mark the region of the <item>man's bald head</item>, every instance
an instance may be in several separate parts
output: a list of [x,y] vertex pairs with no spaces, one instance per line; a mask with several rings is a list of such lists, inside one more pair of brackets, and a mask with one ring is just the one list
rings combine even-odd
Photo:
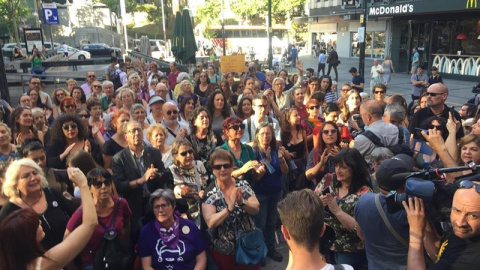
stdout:
[[[456,236],[460,238],[465,239],[480,235],[480,194],[478,190],[480,190],[480,182],[474,181],[475,182],[465,181],[466,182],[461,182],[464,187],[460,187],[455,193],[452,204],[451,216],[450,216],[453,229]],[[466,188],[471,184],[473,184],[470,188]]]

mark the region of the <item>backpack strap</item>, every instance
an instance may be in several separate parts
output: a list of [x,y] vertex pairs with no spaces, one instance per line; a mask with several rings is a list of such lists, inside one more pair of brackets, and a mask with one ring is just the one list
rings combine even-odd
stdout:
[[408,245],[407,241],[404,240],[393,227],[389,221],[382,207],[381,206],[379,198],[380,194],[376,193],[378,194],[375,194],[375,204],[378,211],[381,217],[388,229],[392,234],[402,245],[408,249]]
[[368,139],[375,145],[379,147],[384,147],[383,143],[381,141],[374,133],[369,130],[366,131],[360,134],[366,137]]
[[252,140],[252,136],[251,134],[252,130],[251,126],[252,122],[250,116],[247,120],[247,126],[248,130],[249,142],[253,141]]
[[399,134],[398,132],[398,143],[396,144],[400,145],[403,145],[404,143],[404,133],[402,129],[401,130],[400,126],[397,126]]
[[[114,226],[117,214],[120,204],[122,198],[119,195],[117,202],[114,207],[112,218],[110,224],[110,228],[113,228]],[[108,229],[108,228],[99,218],[98,220],[99,224],[106,229]]]

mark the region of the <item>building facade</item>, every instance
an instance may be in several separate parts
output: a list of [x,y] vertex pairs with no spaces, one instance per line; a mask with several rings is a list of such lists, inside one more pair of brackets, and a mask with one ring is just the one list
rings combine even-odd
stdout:
[[[461,78],[469,80],[477,80],[480,75],[480,1],[474,0],[409,0],[405,1],[395,0],[366,0],[366,17],[367,23],[365,36],[366,44],[366,58],[384,59],[386,55],[391,56],[397,72],[409,72],[411,64],[412,48],[418,48],[422,64],[428,68],[435,65],[443,76]],[[360,17],[365,11],[362,5],[364,0],[310,0],[309,8],[308,25],[310,46],[316,41],[323,42],[327,44],[335,45],[340,57],[359,57],[357,37],[360,24]]]

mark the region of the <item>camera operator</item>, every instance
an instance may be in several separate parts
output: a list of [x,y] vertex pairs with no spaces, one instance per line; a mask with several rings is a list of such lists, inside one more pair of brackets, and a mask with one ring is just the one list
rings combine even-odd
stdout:
[[435,249],[433,254],[437,254],[434,264],[427,269],[459,269],[463,270],[474,269],[480,269],[480,191],[480,182],[465,180],[460,182],[459,187],[455,193],[452,204],[452,210],[450,216],[452,228],[444,234],[441,242],[436,245],[428,236],[424,239],[429,230],[426,222],[423,200],[419,198],[409,198],[408,203],[402,202],[407,213],[408,221],[410,228],[409,234],[410,238],[408,256],[407,269],[426,269],[423,248],[434,245]]
[[[400,154],[389,159],[383,160],[376,171],[377,182],[380,189],[380,194],[368,193],[361,196],[355,208],[355,219],[359,226],[357,233],[365,242],[365,246],[369,269],[379,269],[402,270],[406,269],[407,264],[407,260],[409,228],[405,211],[401,211],[394,213],[387,212],[387,204],[385,196],[392,191],[399,193],[405,193],[405,178],[404,173],[408,173],[413,167],[414,162],[412,158],[404,154]],[[377,195],[379,204],[377,206]]]

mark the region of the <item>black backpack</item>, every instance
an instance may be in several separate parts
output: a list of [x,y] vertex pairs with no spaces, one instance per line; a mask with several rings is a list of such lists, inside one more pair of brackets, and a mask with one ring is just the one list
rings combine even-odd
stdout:
[[122,87],[122,82],[121,84],[120,76],[118,70],[108,77],[113,84],[114,88],[114,90],[116,90],[121,87]]
[[360,134],[363,135],[371,141],[375,146],[380,147],[384,147],[388,149],[395,155],[401,154],[405,154],[411,157],[413,157],[413,152],[404,142],[404,135],[403,130],[399,127],[397,125],[398,131],[398,143],[395,145],[388,146],[384,146],[380,139],[372,132],[368,130]]
[[132,256],[128,249],[121,239],[118,236],[118,232],[115,230],[114,225],[120,203],[122,197],[119,197],[117,202],[114,208],[112,219],[110,226],[108,227],[99,220],[99,223],[105,230],[103,238],[95,253],[93,264],[94,266],[93,270],[124,270],[131,269],[132,265]]

